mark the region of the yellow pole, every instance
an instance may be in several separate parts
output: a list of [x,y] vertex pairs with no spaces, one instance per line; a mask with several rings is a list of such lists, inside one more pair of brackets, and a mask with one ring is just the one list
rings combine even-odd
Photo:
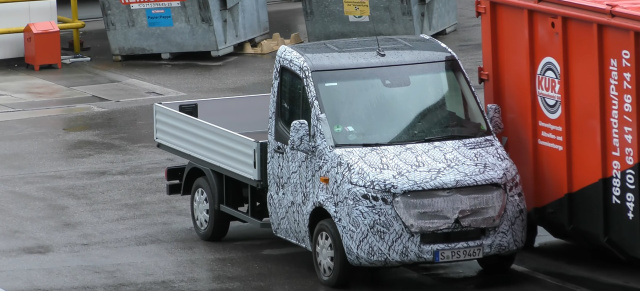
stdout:
[[62,16],[57,16],[57,18],[58,22],[67,23],[71,23],[74,21],[70,18],[69,18]]
[[64,23],[62,24],[58,24],[58,28],[61,30],[72,29],[76,30],[85,26],[84,23]]
[[72,19],[65,17],[61,16],[57,16],[57,18],[58,22],[62,22],[62,24],[58,24],[59,29],[63,30],[64,29],[69,29],[84,28],[86,24],[85,23],[85,22],[79,20],[74,22]]
[[22,33],[23,33],[24,27],[17,27],[13,28],[1,28],[0,31],[0,35],[5,34]]
[[[65,22],[57,25],[60,30],[75,29],[85,28],[85,23],[81,21],[75,22],[75,23],[71,21],[71,19],[60,16],[58,16],[58,18],[59,22]],[[16,27],[12,28],[0,28],[0,35],[4,34],[23,33],[24,27]],[[61,20],[61,18],[65,18],[67,20]]]
[[[80,42],[79,31],[76,27],[76,29],[73,29],[73,33],[74,49],[75,54],[79,54],[81,51],[80,46]],[[78,13],[77,0],[71,0],[72,20],[74,22],[78,22]]]

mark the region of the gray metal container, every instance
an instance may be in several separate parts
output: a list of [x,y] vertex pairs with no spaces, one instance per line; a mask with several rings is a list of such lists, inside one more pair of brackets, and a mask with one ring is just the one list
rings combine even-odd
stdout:
[[151,54],[160,53],[164,59],[169,58],[171,53],[183,52],[210,51],[212,56],[219,56],[232,52],[234,45],[245,41],[266,38],[269,28],[266,0],[191,0],[171,2],[160,2],[136,3],[140,0],[99,0],[107,33],[114,61],[119,61],[121,55]]
[[457,1],[453,0],[369,0],[370,17],[357,17],[345,15],[343,0],[303,0],[303,9],[309,41],[316,41],[333,39],[383,35],[406,35],[423,34],[432,35],[440,32],[448,33],[456,29],[457,22]]

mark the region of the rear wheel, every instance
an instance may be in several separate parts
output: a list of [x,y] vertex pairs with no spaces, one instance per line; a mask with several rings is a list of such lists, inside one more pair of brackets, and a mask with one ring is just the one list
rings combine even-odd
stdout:
[[478,264],[488,273],[503,273],[508,271],[511,267],[515,260],[516,253],[506,255],[495,255],[481,258],[477,260]]
[[314,266],[317,276],[322,284],[332,287],[342,287],[347,281],[350,269],[350,265],[347,259],[341,239],[335,223],[330,219],[326,219],[319,222],[316,227],[314,232],[312,249]]
[[228,215],[220,210],[219,203],[220,193],[216,184],[212,189],[205,177],[200,177],[193,184],[191,195],[191,215],[194,228],[197,234],[202,240],[209,241],[217,241],[222,239],[228,232],[230,221]]

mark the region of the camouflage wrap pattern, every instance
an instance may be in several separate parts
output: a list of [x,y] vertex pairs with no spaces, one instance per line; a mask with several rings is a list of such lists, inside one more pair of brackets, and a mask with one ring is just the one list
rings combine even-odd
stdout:
[[[279,83],[274,81],[270,106],[268,162],[268,206],[273,230],[275,234],[310,250],[313,230],[310,220],[313,212],[320,210],[329,214],[336,224],[342,239],[347,257],[351,264],[362,266],[389,266],[434,261],[434,251],[479,246],[483,247],[484,256],[514,252],[525,244],[526,208],[517,170],[495,136],[472,139],[376,147],[354,148],[333,148],[332,138],[322,125],[324,120],[315,92],[310,70],[301,55],[293,49],[283,45],[277,53],[273,79],[279,80],[280,66],[289,68],[303,78],[311,106],[311,152],[307,154],[300,151],[291,150],[287,144],[278,143],[275,138],[276,97]],[[410,232],[394,208],[393,198],[414,191],[477,186],[489,184],[503,185],[507,194],[506,205],[498,227],[488,229],[480,240],[443,244],[423,244],[420,240],[421,234]],[[320,176],[329,177],[329,184],[320,183]],[[291,130],[294,134],[305,130]]]

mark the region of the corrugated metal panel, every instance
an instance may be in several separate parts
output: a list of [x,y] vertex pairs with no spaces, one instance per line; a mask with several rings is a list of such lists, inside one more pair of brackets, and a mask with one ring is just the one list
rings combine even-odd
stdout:
[[626,0],[560,0],[569,4],[574,3],[579,5],[583,5],[589,7],[594,7],[604,9],[610,8],[617,9],[623,9],[634,10],[640,12],[640,1]]
[[156,142],[170,147],[223,168],[232,172],[254,180],[261,180],[259,159],[257,160],[260,150],[258,142],[241,135],[184,114],[159,104],[154,104],[154,138]]
[[431,35],[441,32],[450,32],[455,29],[457,22],[457,2],[449,0],[428,0],[366,1],[370,12],[370,16],[349,16],[344,9],[346,4],[341,0],[302,0],[303,9],[308,37],[310,41],[384,35],[388,36],[401,35],[411,35],[426,34]]
[[[489,76],[485,83],[485,101],[501,105],[505,127],[503,136],[509,138],[505,147],[520,171],[528,208],[535,213],[539,223],[556,237],[570,239],[607,247],[624,256],[640,259],[640,209],[637,202],[640,198],[639,140],[640,120],[638,97],[640,80],[640,67],[637,60],[640,53],[640,20],[634,11],[640,4],[640,0],[630,1],[547,0],[543,1],[500,0],[480,0],[476,9],[482,17],[483,71]],[[622,17],[617,17],[623,9],[635,13]]]
[[100,0],[101,9],[111,51],[114,56],[158,53],[162,54],[198,51],[211,51],[212,56],[217,56],[232,52],[234,45],[267,34],[269,30],[267,7],[265,0],[243,0],[233,1],[211,0],[190,0],[170,2],[181,6],[149,9],[136,8],[131,5],[123,5],[120,1],[110,0]]
[[[519,1],[524,3],[522,5],[543,5],[553,4],[551,5],[558,5],[556,8],[562,9],[573,8],[579,9],[585,12],[591,12],[606,15],[611,18],[616,17],[625,18],[635,20],[640,20],[640,1],[636,0],[541,0],[537,3],[531,3],[531,1],[522,0],[508,1],[500,1],[510,5]],[[580,12],[577,16],[586,16],[588,15]]]

